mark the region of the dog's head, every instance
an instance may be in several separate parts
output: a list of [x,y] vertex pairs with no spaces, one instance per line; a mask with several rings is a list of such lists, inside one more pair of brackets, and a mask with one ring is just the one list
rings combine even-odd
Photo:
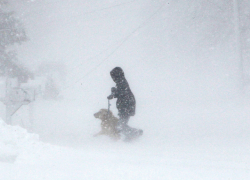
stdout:
[[102,109],[100,110],[96,113],[94,115],[95,118],[98,118],[102,120],[108,120],[108,115],[109,117],[113,116],[112,112],[110,110],[109,113],[107,109]]

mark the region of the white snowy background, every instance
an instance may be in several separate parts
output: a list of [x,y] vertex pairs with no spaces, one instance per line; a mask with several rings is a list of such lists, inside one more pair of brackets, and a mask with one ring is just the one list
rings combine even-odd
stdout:
[[[68,0],[54,1],[44,0],[23,1],[11,0],[12,5],[24,24],[29,41],[17,47],[20,61],[34,71],[41,62],[63,62],[67,68],[67,80],[61,93],[62,99],[56,101],[37,99],[33,104],[34,125],[32,133],[28,132],[23,128],[30,129],[29,118],[29,106],[24,106],[13,116],[13,126],[8,126],[1,119],[0,124],[0,179],[9,180],[46,179],[50,180],[107,179],[146,179],[153,180],[157,179],[186,180],[248,180],[250,176],[250,158],[249,147],[250,111],[249,100],[241,95],[238,78],[238,65],[233,38],[209,47],[205,45],[210,38],[201,40],[202,30],[198,31],[188,20],[186,11],[192,9],[187,1],[115,0],[92,1]],[[110,70],[117,66],[122,67],[137,101],[137,108],[136,115],[130,119],[129,126],[144,129],[144,135],[136,141],[129,143],[121,142],[114,142],[107,137],[93,137],[100,129],[100,121],[94,118],[93,114],[102,108],[107,108],[108,104],[107,97],[110,93],[110,88],[115,85],[109,74]],[[112,100],[111,109],[116,115],[115,100]]]

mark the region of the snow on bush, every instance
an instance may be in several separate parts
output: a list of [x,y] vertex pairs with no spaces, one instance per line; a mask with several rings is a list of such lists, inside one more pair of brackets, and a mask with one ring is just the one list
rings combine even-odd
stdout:
[[39,136],[35,134],[29,133],[24,129],[18,126],[14,126],[8,125],[1,119],[0,120],[0,161],[10,162],[14,162],[17,158],[17,157],[21,157],[24,155],[29,155],[29,156],[35,153],[36,149],[42,144],[39,140]]

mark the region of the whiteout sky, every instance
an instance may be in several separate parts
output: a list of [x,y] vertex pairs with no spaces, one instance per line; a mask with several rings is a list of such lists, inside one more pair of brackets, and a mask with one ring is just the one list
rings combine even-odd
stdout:
[[170,97],[185,99],[189,98],[199,100],[206,98],[211,100],[211,96],[223,96],[227,98],[235,95],[238,63],[236,59],[235,41],[231,38],[225,42],[211,43],[208,34],[202,30],[202,23],[196,25],[190,20],[191,12],[190,3],[183,1],[118,1],[102,1],[98,2],[86,1],[38,1],[29,1],[28,3],[13,1],[27,30],[27,34],[30,40],[19,48],[19,59],[33,69],[40,63],[46,61],[57,61],[64,62],[68,68],[69,81],[73,83],[90,72],[89,77],[82,78],[81,83],[101,80],[97,75],[101,76],[106,84],[110,69],[118,65],[124,68],[126,75],[131,78],[131,83],[140,84],[141,80],[150,88],[156,93],[163,93],[164,99]]

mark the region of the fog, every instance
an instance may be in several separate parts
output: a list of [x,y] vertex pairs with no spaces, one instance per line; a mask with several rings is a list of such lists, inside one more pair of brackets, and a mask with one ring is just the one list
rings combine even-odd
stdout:
[[[110,93],[110,87],[114,86],[108,72],[115,66],[121,66],[125,72],[131,87],[138,100],[138,109],[148,103],[161,107],[185,104],[207,105],[209,103],[218,103],[223,102],[227,104],[234,102],[239,95],[240,91],[239,64],[237,57],[235,37],[232,33],[228,40],[216,39],[217,33],[221,33],[220,26],[213,32],[205,31],[205,27],[210,28],[210,22],[208,18],[201,22],[193,11],[198,11],[195,7],[195,2],[190,3],[183,1],[122,1],[118,3],[114,1],[91,2],[87,1],[63,1],[59,2],[39,1],[18,2],[14,1],[13,3],[20,14],[30,40],[18,47],[19,60],[34,69],[42,62],[64,62],[67,68],[67,83],[62,93],[74,99],[81,99],[92,104],[102,103],[106,107],[105,97]],[[233,15],[232,8],[225,20],[233,29]],[[205,6],[204,11],[208,11]],[[211,26],[216,25],[214,22]]]
[[[237,42],[235,38],[233,4],[229,3],[224,12],[220,9],[223,4],[216,2],[218,6],[209,6],[194,0],[190,2],[180,0],[176,1],[150,0],[122,0],[118,1],[110,0],[95,1],[65,0],[58,1],[40,0],[12,0],[10,4],[23,22],[29,40],[15,47],[18,52],[18,60],[35,72],[41,63],[64,64],[67,70],[66,80],[61,89],[60,94],[61,99],[56,101],[36,101],[34,109],[34,127],[33,132],[39,134],[42,141],[58,145],[91,149],[102,146],[107,143],[107,139],[100,138],[96,140],[91,136],[99,130],[100,122],[92,116],[100,109],[109,107],[107,97],[110,93],[110,88],[115,85],[110,76],[110,71],[116,66],[122,67],[131,89],[135,96],[137,104],[136,115],[129,120],[129,125],[143,129],[144,134],[134,147],[127,147],[123,144],[111,145],[112,148],[122,147],[128,150],[132,148],[131,152],[136,148],[136,152],[141,147],[155,154],[162,152],[169,147],[181,147],[176,151],[181,151],[181,148],[191,145],[190,151],[197,152],[195,147],[205,146],[214,147],[221,145],[228,147],[242,147],[249,138],[249,105],[246,94],[243,93],[239,59],[237,53]],[[13,118],[16,124],[26,117],[27,108],[23,107]],[[117,115],[115,100],[111,100],[111,110]],[[219,177],[220,171],[212,177]],[[218,15],[220,18],[209,17]],[[170,149],[172,153],[177,149]],[[246,171],[249,175],[249,166]]]
[[[118,3],[114,1],[92,3],[88,1],[70,1],[54,2],[38,1],[22,3],[13,1],[20,13],[30,40],[18,48],[19,59],[33,69],[42,62],[51,61],[64,62],[68,70],[68,85],[72,87],[69,91],[76,88],[80,83],[85,84],[90,81],[99,81],[98,75],[106,77],[104,82],[108,82],[109,71],[115,66],[123,67],[132,84],[145,84],[148,89],[154,90],[154,94],[163,94],[159,99],[170,98],[172,102],[176,102],[176,98],[184,100],[199,101],[203,99],[209,100],[213,97],[226,99],[235,97],[238,90],[238,69],[239,63],[237,59],[236,44],[233,33],[227,40],[216,42],[216,32],[221,33],[219,29],[215,31],[215,37],[211,38],[211,32],[206,32],[204,24],[211,23],[207,20],[203,22],[192,20],[200,17],[194,17],[189,3],[185,2],[143,1],[122,1]],[[233,15],[229,14],[231,19],[227,22],[232,27]],[[99,84],[100,89],[107,89]],[[134,91],[141,90],[134,86]],[[141,83],[142,76],[145,83]],[[147,96],[153,93],[146,92]],[[142,92],[134,93],[140,95]],[[85,93],[81,90],[81,94]]]

